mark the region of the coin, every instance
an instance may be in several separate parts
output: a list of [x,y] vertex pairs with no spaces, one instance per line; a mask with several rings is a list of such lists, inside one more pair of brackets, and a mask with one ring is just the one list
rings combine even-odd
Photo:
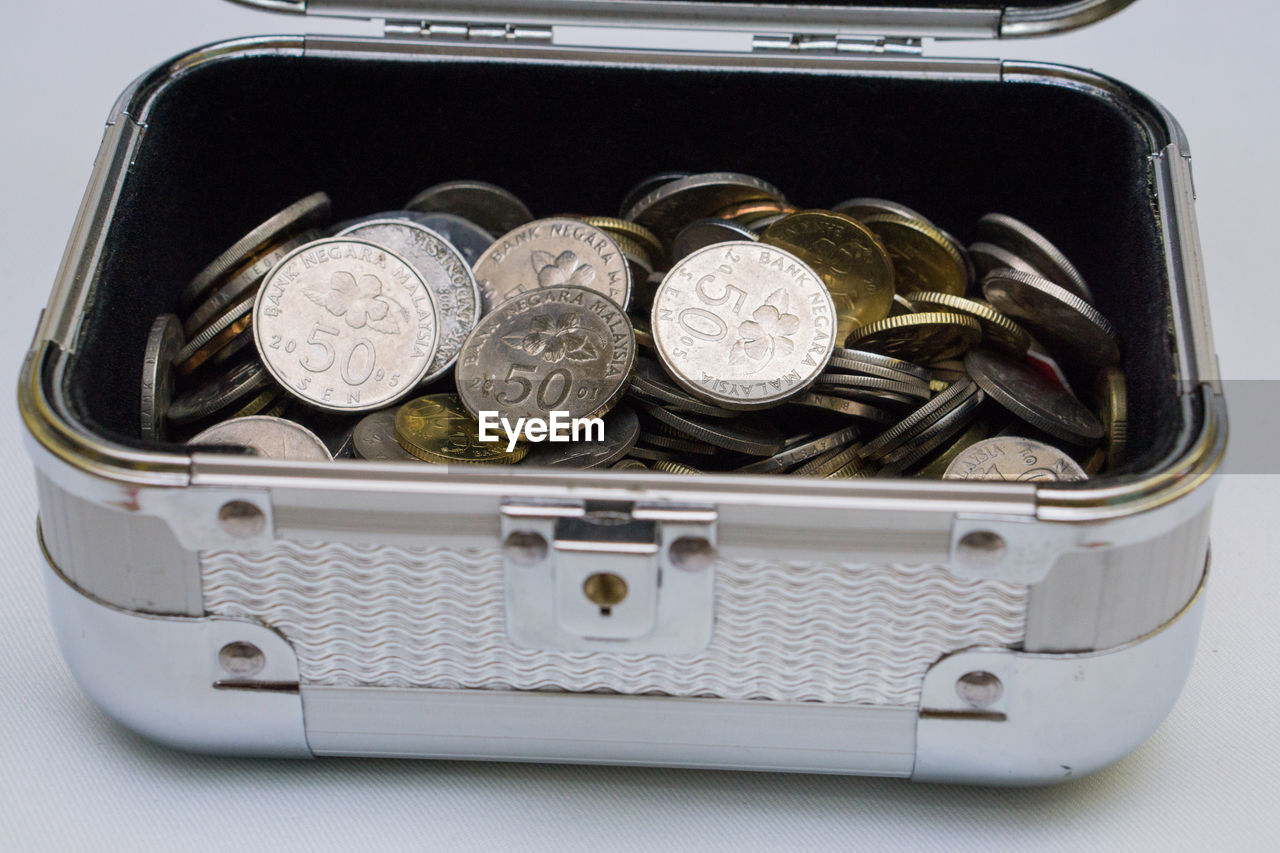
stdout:
[[414,398],[397,409],[394,427],[396,440],[405,450],[421,460],[438,464],[457,463],[491,463],[510,464],[520,461],[530,449],[527,444],[518,444],[510,453],[506,449],[508,443],[503,437],[496,441],[482,442],[479,438],[479,425],[475,418],[464,406],[458,395],[446,393]]
[[682,227],[694,220],[709,217],[729,206],[740,202],[783,199],[781,192],[771,184],[752,176],[729,172],[712,172],[693,175],[663,184],[635,202],[623,216],[648,228],[666,242],[670,242]]
[[495,411],[514,422],[518,418],[548,418],[554,410],[571,419],[596,417],[608,411],[622,396],[634,370],[637,354],[634,334],[624,311],[605,296],[584,287],[542,287],[506,300],[483,318],[465,342],[455,370],[459,394],[468,411],[478,418],[481,411]]
[[1117,332],[1110,322],[1089,303],[1046,279],[1014,270],[997,270],[987,275],[982,282],[983,294],[998,310],[1019,320],[1054,353],[1099,368],[1119,362],[1120,356]]
[[960,296],[966,292],[969,275],[964,259],[947,238],[926,222],[891,214],[878,214],[861,219],[862,223],[879,239],[891,258],[895,276],[895,291],[908,297],[916,291],[942,292]]
[[1039,275],[1035,267],[1010,251],[990,243],[978,242],[969,246],[968,253],[974,264],[979,280],[993,270],[1012,269],[1032,274]]
[[647,432],[642,428],[638,437],[638,441],[648,447],[691,454],[714,456],[720,453],[721,449],[713,445],[677,435],[673,436],[658,432]]
[[886,214],[918,221],[927,225],[931,225],[930,220],[915,210],[903,204],[889,200],[871,197],[859,197],[850,199],[835,205],[831,208],[832,212],[843,214],[858,220],[864,219],[868,217]]
[[619,216],[625,218],[626,214],[635,203],[653,191],[666,184],[679,179],[689,177],[692,173],[685,171],[668,171],[649,176],[638,183],[625,195],[620,207]]
[[247,447],[258,456],[269,459],[305,461],[332,461],[332,457],[325,445],[315,434],[301,425],[285,419],[263,416],[252,416],[233,419],[215,425],[201,432],[189,441],[189,445],[223,445]]
[[705,473],[704,471],[682,463],[674,461],[658,461],[653,465],[653,470],[659,471],[665,473],[687,475],[701,475]]
[[689,394],[674,384],[659,364],[647,357],[638,359],[630,390],[632,395],[642,400],[678,410],[711,417],[734,417],[736,413],[705,402]]
[[850,463],[860,458],[860,446],[855,444],[829,451],[801,465],[790,472],[794,476],[829,477]]
[[140,419],[141,435],[144,440],[163,440],[165,436],[165,417],[171,403],[174,386],[174,362],[184,343],[181,321],[174,314],[162,314],[155,319],[148,334],[143,357],[140,402]]
[[930,370],[926,367],[907,361],[882,354],[858,349],[836,347],[829,362],[830,369],[858,372],[893,379],[902,379],[902,375],[927,382],[931,377]]
[[399,256],[374,243],[348,238],[332,238],[302,246],[275,267],[257,293],[253,314],[253,327],[257,351],[274,378],[298,399],[320,410],[351,413],[379,409],[410,394],[430,369],[440,343],[440,321],[433,294],[412,266]]
[[742,467],[736,470],[743,473],[775,473],[784,471],[793,466],[834,450],[839,449],[855,441],[859,434],[859,426],[850,425],[835,431],[787,448],[774,455]]
[[675,428],[682,433],[696,439],[722,448],[752,455],[767,456],[780,452],[784,448],[785,438],[777,428],[768,423],[752,421],[740,418],[732,421],[721,420],[717,421],[700,420],[695,417],[654,406],[645,406],[644,410],[646,414]]
[[256,293],[247,293],[225,310],[223,314],[210,323],[186,343],[176,356],[176,368],[179,374],[184,376],[191,373],[248,328],[252,321],[252,312]]
[[426,213],[422,212],[406,211],[410,219],[440,235],[460,253],[468,265],[474,265],[482,254],[494,242],[494,235],[469,220],[455,214],[440,212]]
[[490,183],[472,180],[459,180],[433,185],[412,198],[405,206],[408,210],[427,213],[443,212],[459,216],[476,224],[495,235],[508,233],[531,221],[533,217],[526,205],[509,191]]
[[277,386],[270,386],[246,403],[234,413],[229,415],[227,419],[233,419],[257,415],[266,409],[284,392]]
[[320,238],[321,232],[312,228],[266,249],[253,258],[251,262],[211,289],[204,300],[188,315],[183,324],[184,330],[188,335],[194,335],[245,294],[256,290],[270,270],[282,259],[299,246]]
[[931,396],[928,385],[921,382],[896,380],[881,377],[832,372],[820,374],[814,383],[813,388],[817,393],[837,393],[841,389],[854,389],[870,392],[885,392],[917,399],[922,402]]
[[925,310],[935,309],[952,311],[976,319],[982,327],[982,342],[1016,357],[1024,355],[1031,344],[1030,335],[1018,324],[986,303],[949,294],[920,291],[912,294],[912,299]]
[[821,409],[852,417],[877,423],[888,424],[893,423],[893,416],[883,409],[839,396],[811,392],[807,392],[794,398],[791,402],[797,405]]
[[850,217],[824,211],[803,211],[789,216],[770,227],[761,237],[764,242],[786,249],[809,265],[826,284],[832,296],[837,316],[837,340],[843,341],[855,327],[870,324],[886,317],[893,302],[895,282],[894,267],[886,249],[871,231]]
[[582,220],[591,226],[603,229],[616,238],[620,236],[629,238],[641,246],[648,257],[655,262],[665,259],[665,250],[659,238],[648,229],[638,224],[625,219],[600,216],[585,216]]
[[952,461],[968,448],[992,435],[992,428],[988,419],[979,416],[947,447],[935,453],[929,461],[914,472],[914,476],[924,478],[942,478]]
[[777,198],[766,198],[750,201],[737,203],[717,211],[713,217],[733,221],[746,226],[756,231],[763,220],[782,217],[799,211],[795,205]]
[[917,361],[930,361],[951,358],[964,353],[976,346],[981,338],[981,327],[977,319],[952,312],[933,311],[889,317],[866,326],[856,327],[845,342],[847,347],[855,346],[902,359]]
[[1032,266],[1036,272],[1089,304],[1093,304],[1094,298],[1082,275],[1058,248],[1027,224],[1007,215],[991,213],[978,220],[977,229],[982,240],[1006,249]]
[[441,235],[418,223],[392,219],[379,219],[359,223],[339,232],[336,236],[369,241],[385,248],[403,259],[415,270],[432,294],[432,299],[439,313],[439,345],[428,369],[419,384],[428,384],[444,376],[452,367],[465,340],[478,321],[480,308],[480,293],[469,266],[458,250]]
[[993,399],[1020,419],[1053,436],[1073,444],[1090,446],[1104,436],[1103,425],[1071,392],[1050,382],[1025,365],[988,351],[974,351],[965,358],[965,365],[970,375]]
[[1099,373],[1095,383],[1094,396],[1101,421],[1106,432],[1105,451],[1105,470],[1112,471],[1124,464],[1127,448],[1127,428],[1128,412],[1126,379],[1123,372],[1116,367],[1110,365]]
[[373,461],[401,461],[420,462],[418,458],[402,448],[395,438],[396,409],[390,408],[368,414],[356,424],[353,434],[353,445],[356,455],[360,458]]
[[688,392],[713,405],[734,409],[753,409],[774,406],[803,391],[825,367],[834,346],[834,308],[829,291],[813,271],[791,253],[766,245],[736,241],[701,249],[673,266],[656,294],[650,324],[660,359],[669,376]]
[[972,421],[985,399],[985,394],[979,390],[958,400],[937,417],[929,419],[904,436],[902,443],[897,448],[881,453],[878,460],[882,466],[882,473],[892,475],[899,474],[911,468],[967,426]]
[[971,380],[967,379],[955,383],[899,421],[867,442],[863,448],[862,455],[875,460],[881,459],[905,443],[913,435],[926,428],[965,401],[979,392],[978,386]]
[[168,410],[168,420],[174,424],[185,424],[197,422],[253,394],[261,392],[271,384],[271,377],[260,363],[254,361],[241,364],[225,375],[214,378],[206,383],[186,392],[173,401]]
[[475,266],[475,275],[482,294],[483,314],[489,314],[507,299],[542,288],[567,286],[588,288],[602,294],[625,310],[629,302],[632,284],[631,272],[626,258],[614,239],[605,232],[580,220],[567,218],[549,218],[535,221],[502,236],[487,249]]
[[603,440],[585,440],[563,443],[543,442],[532,447],[522,464],[549,467],[584,469],[605,467],[625,457],[636,444],[640,431],[639,421],[634,411],[627,405],[615,407],[604,419]]
[[624,471],[650,471],[649,467],[639,460],[632,458],[625,458],[609,467],[611,470]]
[[183,291],[179,299],[185,308],[193,307],[209,289],[224,277],[251,261],[255,254],[294,233],[323,224],[330,214],[331,203],[329,196],[321,191],[301,199],[268,219],[237,241],[193,278]]
[[1054,447],[1034,440],[1016,437],[996,437],[976,443],[957,456],[944,473],[944,479],[977,480],[997,480],[1019,482],[1044,482],[1080,481],[1088,479],[1086,473],[1071,457]]
[[730,220],[711,218],[693,220],[675,235],[672,243],[671,258],[677,262],[697,250],[723,242],[736,241],[747,241],[754,242],[759,239],[755,232]]

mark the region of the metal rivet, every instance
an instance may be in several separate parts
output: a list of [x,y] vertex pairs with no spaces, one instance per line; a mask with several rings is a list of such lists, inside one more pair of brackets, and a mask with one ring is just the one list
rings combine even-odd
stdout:
[[248,501],[234,500],[226,503],[221,506],[218,513],[219,524],[226,533],[237,538],[248,538],[261,534],[265,528],[266,522],[265,514],[259,507]]
[[624,579],[614,573],[596,573],[586,578],[583,585],[583,591],[588,600],[604,609],[612,607],[620,603],[626,598],[628,591],[628,585]]
[[968,565],[976,567],[985,567],[998,565],[1005,557],[1007,550],[1007,544],[1002,536],[990,531],[973,531],[964,535],[957,544],[957,556]]
[[255,645],[245,642],[232,642],[223,646],[218,655],[219,663],[228,674],[235,678],[250,678],[262,670],[265,665],[265,657],[263,652]]
[[673,541],[668,549],[668,556],[672,565],[678,569],[693,572],[703,571],[713,564],[715,557],[715,549],[706,538],[695,536],[682,536]]
[[956,686],[957,694],[965,701],[975,708],[988,708],[1001,698],[1003,690],[1002,682],[996,675],[985,671],[973,671],[965,674],[958,679]]
[[533,565],[545,559],[548,552],[548,544],[546,539],[542,534],[531,531],[514,531],[507,536],[504,542],[504,552],[507,558],[514,563],[521,565]]

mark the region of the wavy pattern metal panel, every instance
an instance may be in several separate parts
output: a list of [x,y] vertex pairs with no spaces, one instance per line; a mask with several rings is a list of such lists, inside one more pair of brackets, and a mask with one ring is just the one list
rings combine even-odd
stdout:
[[968,646],[1020,644],[1025,630],[1026,586],[1011,583],[957,579],[938,566],[799,564],[737,561],[718,564],[715,631],[708,649],[695,656],[538,651],[517,648],[508,641],[504,627],[501,554],[496,550],[457,551],[369,546],[285,544],[268,554],[202,553],[203,598],[208,613],[258,618],[282,632],[297,648],[302,682],[318,685],[585,691],[904,706],[916,704],[924,671],[942,654]]

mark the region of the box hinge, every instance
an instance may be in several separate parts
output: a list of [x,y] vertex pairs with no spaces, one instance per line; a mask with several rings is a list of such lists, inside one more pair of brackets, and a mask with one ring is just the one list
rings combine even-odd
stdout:
[[388,37],[411,37],[424,38],[440,42],[486,42],[551,43],[553,36],[552,26],[487,24],[476,24],[453,22],[433,22],[418,20],[399,20],[387,19],[384,24],[384,35]]
[[546,650],[601,651],[628,653],[693,654],[709,644],[713,621],[717,513],[712,507],[603,501],[570,501],[566,502],[506,502],[501,510],[506,626],[511,641],[521,647]]
[[752,49],[756,52],[796,51],[808,55],[837,54],[891,54],[918,55],[923,52],[922,38],[808,34],[763,34],[753,36]]

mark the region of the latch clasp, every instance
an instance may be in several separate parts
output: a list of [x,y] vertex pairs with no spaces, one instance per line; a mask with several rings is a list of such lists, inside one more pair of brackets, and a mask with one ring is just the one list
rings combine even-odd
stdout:
[[658,505],[623,502],[572,501],[504,504],[501,511],[505,577],[506,627],[512,642],[527,649],[592,650],[677,654],[698,652],[710,641],[714,613],[715,509],[706,507]]

